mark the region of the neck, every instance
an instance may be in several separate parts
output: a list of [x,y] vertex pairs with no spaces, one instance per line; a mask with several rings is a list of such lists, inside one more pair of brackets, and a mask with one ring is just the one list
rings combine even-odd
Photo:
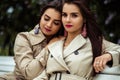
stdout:
[[78,34],[71,34],[69,32],[66,38],[64,43],[64,47],[68,46],[71,42]]
[[47,42],[48,44],[49,42],[53,37],[54,36],[52,36],[46,36]]

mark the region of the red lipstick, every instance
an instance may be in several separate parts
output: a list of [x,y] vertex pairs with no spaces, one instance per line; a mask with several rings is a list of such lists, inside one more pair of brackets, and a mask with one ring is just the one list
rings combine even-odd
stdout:
[[44,29],[48,32],[52,31],[50,29],[46,28]]
[[68,24],[66,25],[65,26],[65,27],[70,28],[73,26],[69,24]]

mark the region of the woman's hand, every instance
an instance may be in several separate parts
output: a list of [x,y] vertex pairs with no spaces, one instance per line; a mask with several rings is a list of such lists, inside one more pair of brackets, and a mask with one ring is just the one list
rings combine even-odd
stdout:
[[102,72],[105,67],[107,63],[107,62],[112,60],[112,58],[111,54],[107,53],[105,54],[104,54],[95,58],[95,60],[93,64],[93,66],[95,70],[95,72],[99,73],[101,70]]

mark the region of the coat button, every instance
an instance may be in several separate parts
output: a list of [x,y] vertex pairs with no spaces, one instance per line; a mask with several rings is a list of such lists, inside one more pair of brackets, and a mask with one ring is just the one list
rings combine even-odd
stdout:
[[75,51],[74,54],[77,55],[80,53],[77,51]]
[[68,74],[70,74],[70,72],[68,71],[65,72]]
[[53,58],[53,55],[51,55],[51,58]]

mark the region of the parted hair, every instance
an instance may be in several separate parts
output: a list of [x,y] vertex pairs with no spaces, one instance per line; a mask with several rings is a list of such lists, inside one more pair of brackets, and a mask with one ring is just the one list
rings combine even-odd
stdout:
[[[41,20],[41,18],[44,13],[47,9],[52,8],[56,10],[57,11],[62,15],[62,0],[54,0],[50,2],[46,4],[46,5],[41,8],[40,13],[40,18],[39,16],[40,19],[38,20]],[[61,25],[62,23],[60,30],[53,36],[61,36],[59,35],[63,36],[64,34],[64,28],[61,20]],[[51,12],[51,14],[52,14],[52,13]]]
[[70,4],[76,4],[74,5],[78,6],[79,10],[80,8],[80,12],[81,12],[83,17],[86,21],[86,27],[87,33],[87,37],[89,37],[92,45],[93,59],[94,62],[95,57],[100,56],[102,53],[102,44],[103,36],[102,32],[99,28],[94,15],[90,9],[88,4],[90,3],[86,0],[64,0],[63,7],[65,3]]

